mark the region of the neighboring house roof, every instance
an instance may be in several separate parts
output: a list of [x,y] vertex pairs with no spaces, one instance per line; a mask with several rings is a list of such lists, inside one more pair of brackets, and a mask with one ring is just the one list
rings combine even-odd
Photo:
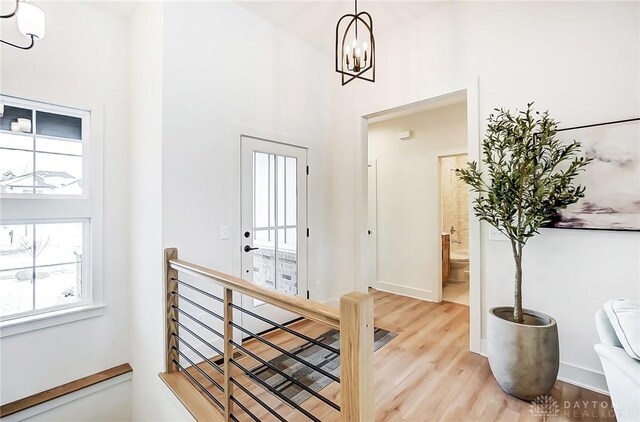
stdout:
[[31,188],[35,185],[36,189],[59,189],[70,185],[77,184],[79,185],[81,179],[78,179],[66,172],[60,171],[48,171],[43,170],[24,174],[0,181],[0,192],[9,192],[22,189]]

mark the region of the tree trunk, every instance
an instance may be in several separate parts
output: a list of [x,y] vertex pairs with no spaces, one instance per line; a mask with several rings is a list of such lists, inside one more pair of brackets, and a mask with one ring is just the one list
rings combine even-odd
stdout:
[[524,323],[524,316],[522,306],[522,247],[519,243],[517,246],[513,245],[514,258],[515,262],[515,278],[514,301],[514,321],[517,323]]

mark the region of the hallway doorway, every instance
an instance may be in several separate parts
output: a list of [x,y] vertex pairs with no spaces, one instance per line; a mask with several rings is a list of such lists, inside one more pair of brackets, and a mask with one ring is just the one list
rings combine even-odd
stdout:
[[469,156],[465,153],[439,157],[440,189],[439,199],[441,220],[442,268],[442,300],[469,306],[469,190],[467,186],[457,175],[456,170],[465,167]]
[[[443,259],[442,234],[450,232],[450,227],[444,230],[440,200],[440,157],[467,154],[469,161],[477,161],[480,154],[479,118],[477,80],[472,80],[466,88],[455,90],[417,102],[393,107],[362,115],[361,144],[356,156],[356,163],[362,166],[358,174],[357,206],[359,231],[356,255],[360,257],[357,282],[359,291],[369,287],[426,301],[443,302],[443,264],[450,261]],[[482,315],[481,310],[480,222],[472,217],[468,223],[468,269],[463,270],[463,274],[468,271],[469,350],[480,354],[482,349],[481,334]],[[447,127],[455,126],[447,116],[456,116],[457,127],[461,129],[458,133],[447,133]],[[476,194],[469,194],[468,202],[472,202]],[[395,124],[384,129],[385,121]]]

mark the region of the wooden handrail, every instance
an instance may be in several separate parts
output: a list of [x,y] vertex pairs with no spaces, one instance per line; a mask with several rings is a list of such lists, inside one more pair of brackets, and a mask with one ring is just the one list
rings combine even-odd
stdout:
[[128,362],[114,367],[70,382],[69,382],[15,401],[4,405],[0,406],[0,418],[3,418],[66,395],[127,373],[133,371]]
[[[235,419],[233,394],[231,358],[233,354],[233,290],[280,308],[340,330],[340,420],[344,422],[367,422],[373,420],[373,298],[365,293],[353,292],[340,297],[340,310],[329,306],[264,288],[237,277],[178,259],[177,248],[165,249],[164,280],[166,299],[165,347],[166,372],[159,375],[178,397],[197,420],[210,420],[230,422]],[[216,314],[223,324],[223,352],[223,364],[220,372],[223,376],[222,401],[208,405],[212,417],[207,417],[207,401],[202,394],[193,395],[198,391],[195,384],[201,389],[206,389],[195,380],[193,385],[187,380],[172,361],[179,361],[176,351],[179,346],[174,335],[183,324],[178,321],[180,313],[176,311],[179,293],[178,272],[211,280],[222,287],[223,316]]]
[[258,286],[240,278],[178,259],[169,259],[168,261],[171,269],[199,276],[213,280],[222,286],[260,300],[310,319],[326,324],[334,328],[340,328],[340,315],[337,309],[327,305],[307,300]]

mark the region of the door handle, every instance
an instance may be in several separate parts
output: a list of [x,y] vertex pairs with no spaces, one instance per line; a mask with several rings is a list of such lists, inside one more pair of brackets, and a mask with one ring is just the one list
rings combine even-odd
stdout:
[[260,248],[255,247],[251,247],[248,245],[247,244],[244,248],[245,253],[246,252],[249,252],[253,250],[257,250]]

